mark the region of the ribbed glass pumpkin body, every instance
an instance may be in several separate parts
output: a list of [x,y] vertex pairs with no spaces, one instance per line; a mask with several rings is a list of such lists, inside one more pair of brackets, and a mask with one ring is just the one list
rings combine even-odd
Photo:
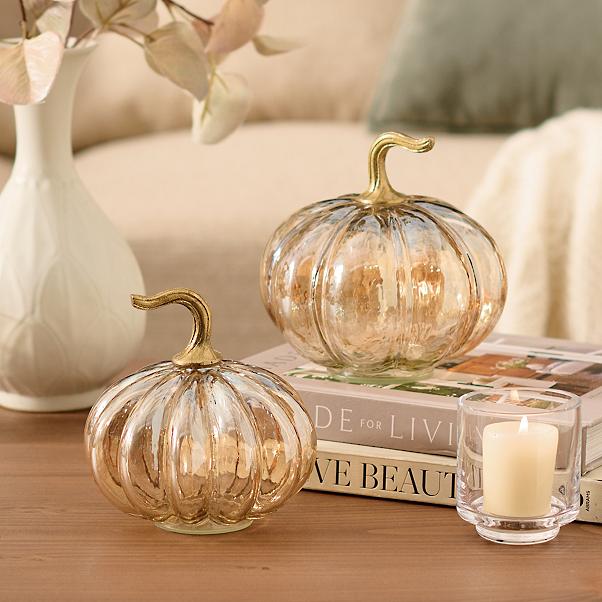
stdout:
[[188,533],[222,532],[245,527],[249,522],[275,510],[302,487],[313,466],[316,444],[313,426],[297,394],[281,379],[269,372],[232,361],[223,360],[211,366],[196,368],[178,366],[171,362],[158,363],[126,378],[108,390],[91,411],[86,427],[86,444],[95,480],[106,497],[125,512],[148,519],[167,529]]
[[332,373],[348,380],[388,377],[394,380],[422,376],[444,358],[464,353],[475,346],[489,334],[500,316],[506,297],[506,278],[503,262],[491,237],[473,220],[447,203],[428,197],[393,194],[397,195],[382,202],[367,202],[365,195],[351,195],[310,205],[295,214],[276,230],[267,246],[263,258],[261,284],[264,303],[272,319],[295,349],[311,361],[329,367]]

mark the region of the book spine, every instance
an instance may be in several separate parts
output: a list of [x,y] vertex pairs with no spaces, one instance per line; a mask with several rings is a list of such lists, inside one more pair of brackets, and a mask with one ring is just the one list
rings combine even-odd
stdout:
[[581,507],[577,520],[596,523],[602,523],[602,480],[595,480],[581,477]]
[[423,405],[398,401],[387,401],[370,398],[369,388],[365,397],[352,397],[348,395],[304,390],[298,380],[289,379],[301,394],[305,405],[314,423],[318,438],[324,440],[404,451],[451,456],[456,456],[456,431],[457,413],[455,407],[446,408],[430,405]]
[[[434,504],[451,506],[455,505],[456,482],[455,465],[451,465],[446,458],[418,458],[398,459],[386,458],[370,454],[342,452],[319,449],[313,471],[304,488],[310,490]],[[577,520],[587,522],[602,523],[602,481],[583,477],[581,481],[581,509]]]
[[357,455],[344,452],[331,452],[319,449],[312,473],[305,486],[306,489],[409,501],[424,502],[443,505],[455,505],[455,466],[448,462],[437,463],[414,459],[391,459],[368,455]]

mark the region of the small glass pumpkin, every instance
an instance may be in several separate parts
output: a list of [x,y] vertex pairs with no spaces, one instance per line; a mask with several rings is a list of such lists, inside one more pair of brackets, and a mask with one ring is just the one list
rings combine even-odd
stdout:
[[198,294],[186,289],[174,289],[152,297],[132,296],[133,305],[140,309],[150,309],[176,302],[188,308],[194,317],[194,333],[186,349],[168,361],[149,366],[110,387],[91,410],[85,429],[86,445],[95,480],[105,496],[124,512],[150,520],[163,529],[190,534],[220,533],[239,530],[278,508],[301,488],[310,474],[315,457],[316,437],[313,425],[297,393],[279,377],[265,370],[222,358],[210,345],[210,314],[205,302]]
[[262,261],[261,292],[266,309],[289,343],[304,357],[328,368],[333,377],[353,382],[393,382],[424,377],[443,359],[462,354],[474,347],[490,333],[502,312],[506,296],[506,275],[503,261],[494,241],[480,225],[453,206],[434,198],[403,194],[393,189],[385,172],[385,158],[389,149],[396,145],[417,153],[429,151],[435,142],[432,138],[416,139],[390,131],[377,138],[369,153],[370,188],[362,194],[351,194],[309,205],[294,214],[276,230],[266,247]]

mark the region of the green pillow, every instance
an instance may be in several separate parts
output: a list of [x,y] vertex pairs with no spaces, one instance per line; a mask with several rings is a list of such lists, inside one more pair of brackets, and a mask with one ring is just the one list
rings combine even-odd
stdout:
[[550,117],[578,107],[602,107],[602,0],[413,0],[405,14],[371,108],[369,117],[372,128],[379,130],[405,126],[456,131],[508,131],[536,125]]

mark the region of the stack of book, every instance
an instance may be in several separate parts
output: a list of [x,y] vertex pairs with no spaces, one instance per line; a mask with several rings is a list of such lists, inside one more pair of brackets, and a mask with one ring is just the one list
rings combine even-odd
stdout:
[[493,335],[469,354],[448,361],[436,368],[430,378],[421,381],[382,385],[341,383],[331,378],[325,368],[308,362],[287,345],[282,345],[244,360],[275,372],[289,381],[300,394],[315,424],[318,437],[318,452],[315,468],[305,488],[314,490],[447,505],[455,505],[456,431],[457,398],[468,392],[490,388],[535,387],[567,390],[581,396],[583,435],[580,521],[602,522],[602,347],[561,340],[500,335]]

